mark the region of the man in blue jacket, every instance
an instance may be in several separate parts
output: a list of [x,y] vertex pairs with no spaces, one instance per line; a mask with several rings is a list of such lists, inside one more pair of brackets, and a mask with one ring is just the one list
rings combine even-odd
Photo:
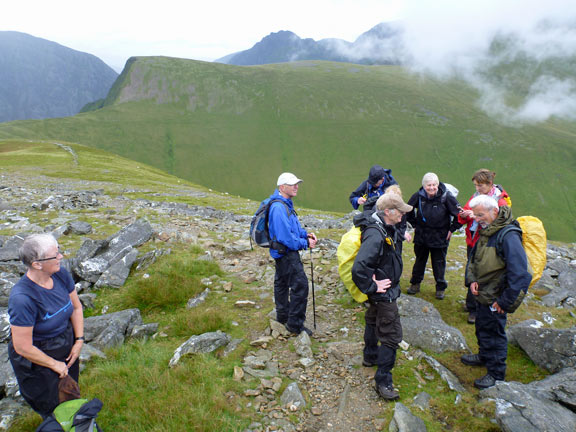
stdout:
[[477,302],[476,335],[480,353],[462,355],[461,360],[464,364],[472,366],[486,366],[487,375],[473,381],[476,387],[482,389],[495,385],[496,380],[504,380],[506,371],[507,347],[507,338],[505,330],[508,312],[516,309],[527,291],[532,278],[526,254],[522,244],[521,234],[517,231],[509,231],[502,236],[501,252],[497,249],[498,232],[514,222],[510,208],[506,206],[499,207],[497,202],[489,195],[479,195],[470,201],[469,205],[473,212],[477,222],[482,227],[479,238],[471,252],[466,271],[466,283]]
[[318,238],[312,233],[308,233],[301,226],[294,208],[292,200],[297,194],[301,180],[291,173],[286,172],[280,175],[277,182],[277,188],[269,199],[280,201],[273,202],[270,207],[268,224],[270,237],[276,249],[270,247],[270,254],[275,260],[276,270],[274,284],[274,298],[276,306],[277,321],[285,325],[289,332],[299,334],[304,331],[312,335],[312,331],[304,326],[306,315],[307,302],[309,289],[308,282],[300,257],[299,251],[315,247]]

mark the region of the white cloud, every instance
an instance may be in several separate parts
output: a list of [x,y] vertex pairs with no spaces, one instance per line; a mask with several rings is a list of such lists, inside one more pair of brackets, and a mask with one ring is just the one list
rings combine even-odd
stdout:
[[[465,79],[482,93],[478,104],[488,113],[505,123],[514,125],[536,121],[544,121],[552,117],[572,120],[576,118],[576,86],[568,75],[566,66],[570,60],[576,61],[576,4],[571,0],[556,0],[544,1],[486,0],[474,3],[448,0],[437,0],[434,4],[413,1],[407,2],[404,12],[405,36],[404,40],[410,65],[413,70],[443,78],[459,77]],[[495,50],[494,38],[507,39],[507,49]],[[523,99],[514,106],[508,102],[511,91]],[[570,76],[574,76],[573,67]]]

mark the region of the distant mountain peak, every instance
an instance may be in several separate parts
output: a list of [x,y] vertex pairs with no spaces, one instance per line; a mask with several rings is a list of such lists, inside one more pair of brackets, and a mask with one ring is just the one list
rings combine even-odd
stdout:
[[115,71],[94,55],[74,50],[61,45],[55,42],[14,31],[0,31],[0,122],[24,119],[38,119],[70,116],[76,114],[87,104],[106,97],[108,91],[118,76]]
[[380,23],[358,37],[354,43],[335,38],[328,38],[317,41],[310,38],[303,39],[291,31],[285,30],[270,33],[250,49],[227,55],[214,61],[221,63],[239,65],[253,65],[306,60],[321,60],[367,64],[399,64],[401,56],[401,29],[398,23]]

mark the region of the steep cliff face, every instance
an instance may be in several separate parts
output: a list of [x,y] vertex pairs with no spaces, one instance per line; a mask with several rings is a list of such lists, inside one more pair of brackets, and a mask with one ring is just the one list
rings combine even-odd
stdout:
[[86,104],[105,97],[118,75],[115,71],[93,55],[73,50],[53,42],[31,36],[24,33],[6,31],[0,33],[0,122],[24,119],[39,119],[75,115]]

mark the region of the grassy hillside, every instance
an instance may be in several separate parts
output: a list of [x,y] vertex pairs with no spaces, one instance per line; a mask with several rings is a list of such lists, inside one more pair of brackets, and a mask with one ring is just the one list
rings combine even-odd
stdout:
[[349,211],[348,195],[365,179],[371,165],[377,163],[390,168],[408,196],[418,189],[423,174],[429,171],[438,173],[441,180],[455,185],[461,190],[460,201],[465,202],[473,191],[470,179],[476,169],[486,167],[497,172],[497,182],[503,184],[511,196],[516,215],[533,214],[543,219],[551,239],[575,241],[576,194],[576,124],[551,121],[541,125],[516,128],[502,126],[475,107],[476,94],[460,82],[445,83],[410,75],[403,68],[390,66],[363,66],[324,62],[308,62],[250,67],[240,67],[178,59],[153,57],[131,59],[101,109],[67,118],[38,121],[13,122],[0,125],[0,138],[16,138],[64,140],[100,148],[155,166],[170,173],[216,189],[255,199],[262,199],[272,192],[279,172],[292,171],[305,180],[297,199],[302,206],[338,211]]

